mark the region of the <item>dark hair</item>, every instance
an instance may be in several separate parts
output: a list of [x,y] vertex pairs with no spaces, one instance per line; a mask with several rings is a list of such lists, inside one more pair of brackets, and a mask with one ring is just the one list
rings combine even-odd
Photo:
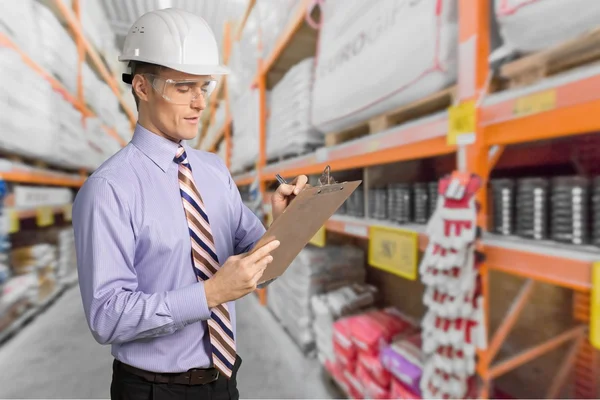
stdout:
[[[130,67],[131,71],[128,77],[124,76],[124,81],[131,84],[133,80],[133,77],[137,74],[154,74],[158,75],[164,67],[154,64],[142,62],[131,62]],[[134,97],[136,105],[137,110],[139,111],[139,104],[140,100],[136,93],[134,88],[132,86],[132,93]],[[129,80],[129,82],[126,81]]]

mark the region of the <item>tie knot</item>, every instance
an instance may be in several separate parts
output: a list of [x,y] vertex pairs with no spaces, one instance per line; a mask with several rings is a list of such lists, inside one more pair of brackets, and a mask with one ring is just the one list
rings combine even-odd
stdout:
[[175,157],[174,160],[177,164],[186,164],[188,163],[187,159],[187,155],[183,146],[180,145],[177,152]]

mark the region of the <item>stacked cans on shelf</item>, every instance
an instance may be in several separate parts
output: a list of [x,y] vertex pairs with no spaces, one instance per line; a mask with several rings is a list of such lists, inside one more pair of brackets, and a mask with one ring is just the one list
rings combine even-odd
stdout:
[[596,178],[592,187],[589,179],[581,176],[570,176],[550,178],[500,179],[491,181],[491,191],[493,199],[492,223],[492,232],[503,235],[510,235],[515,234],[522,237],[538,240],[550,239],[559,242],[577,245],[593,244],[600,245],[600,178]]
[[[401,224],[411,223],[426,224],[436,207],[438,195],[438,182],[422,182],[413,184],[407,183],[397,183],[371,188],[369,192],[368,205],[369,212],[368,217],[372,219],[389,221]],[[338,214],[343,214],[356,217],[364,217],[365,210],[364,195],[364,190],[360,186],[336,212]]]

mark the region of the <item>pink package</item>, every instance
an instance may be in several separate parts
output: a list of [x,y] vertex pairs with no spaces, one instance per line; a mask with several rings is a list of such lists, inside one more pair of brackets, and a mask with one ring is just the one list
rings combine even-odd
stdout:
[[389,391],[385,388],[380,385],[367,370],[364,366],[359,364],[357,367],[356,377],[361,383],[363,389],[364,397],[368,399],[389,399]]
[[354,399],[364,399],[365,397],[364,393],[364,389],[357,376],[349,371],[345,370],[343,372],[345,380],[348,384],[349,389],[348,392],[349,396]]
[[367,313],[353,318],[350,322],[352,340],[359,349],[364,352],[374,354],[378,354],[381,347],[390,343],[393,337],[404,331],[414,327],[409,322],[401,318],[390,310],[380,310]]
[[369,373],[375,382],[380,386],[384,388],[388,388],[390,384],[391,378],[390,372],[385,369],[378,355],[373,355],[369,353],[359,352],[358,360],[358,364],[365,368]]
[[407,400],[418,399],[420,400],[422,397],[403,384],[402,382],[394,378],[392,378],[390,393],[390,398],[394,399]]
[[420,393],[419,385],[423,368],[423,357],[421,349],[421,335],[417,334],[405,339],[396,341],[391,345],[386,347],[381,351],[380,358],[382,364],[392,375],[405,384],[416,393]]
[[333,341],[334,349],[337,355],[339,354],[346,364],[356,359],[357,351],[355,344],[351,339],[351,322],[353,318],[344,318],[335,322],[333,326]]

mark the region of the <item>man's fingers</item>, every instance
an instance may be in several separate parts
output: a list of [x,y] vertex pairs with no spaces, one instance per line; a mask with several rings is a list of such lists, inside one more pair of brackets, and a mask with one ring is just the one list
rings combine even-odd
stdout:
[[278,187],[277,192],[283,196],[283,197],[290,196],[294,191],[295,186],[291,184],[283,184]]
[[273,240],[255,251],[254,253],[247,257],[247,261],[253,264],[257,262],[267,256],[274,250],[279,247],[280,243],[278,240]]
[[301,175],[297,177],[295,181],[295,185],[293,193],[297,195],[304,189],[308,182],[308,177],[305,175]]

